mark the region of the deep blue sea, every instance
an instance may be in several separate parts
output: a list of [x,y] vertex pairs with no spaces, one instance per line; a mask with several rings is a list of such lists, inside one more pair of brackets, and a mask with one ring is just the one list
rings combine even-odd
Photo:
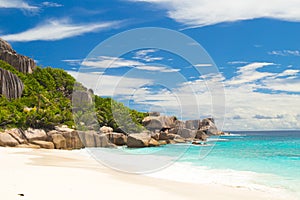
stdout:
[[[300,131],[262,131],[260,132],[233,132],[230,136],[210,137],[205,146],[200,146],[188,144],[184,144],[168,145],[156,148],[131,149],[123,148],[117,154],[113,163],[121,162],[122,157],[128,158],[128,155],[151,155],[136,162],[129,161],[123,161],[128,163],[128,169],[132,166],[143,165],[148,166],[157,162],[148,160],[157,159],[158,164],[160,157],[173,158],[173,163],[159,170],[150,173],[149,176],[187,182],[192,182],[218,184],[252,190],[259,190],[264,191],[278,195],[284,195],[287,193],[296,199],[300,199]],[[113,158],[110,154],[106,158]],[[286,199],[293,199],[288,197]]]

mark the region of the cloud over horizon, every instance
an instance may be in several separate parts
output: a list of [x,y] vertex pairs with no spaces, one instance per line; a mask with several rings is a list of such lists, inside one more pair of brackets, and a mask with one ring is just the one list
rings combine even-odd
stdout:
[[[104,81],[100,84],[102,89],[92,88],[99,95],[113,95],[117,100],[128,101],[132,101],[142,108],[169,114],[173,114],[184,119],[195,119],[200,117],[199,112],[203,118],[212,115],[212,93],[219,93],[214,87],[208,88],[209,85],[223,84],[226,95],[226,107],[225,121],[223,129],[228,130],[260,130],[291,129],[300,128],[300,121],[298,120],[300,115],[300,108],[298,105],[300,101],[300,77],[299,70],[284,70],[280,72],[263,72],[264,67],[275,65],[275,63],[255,62],[240,66],[234,77],[227,79],[221,74],[211,74],[203,75],[196,80],[190,81],[180,82],[172,88],[153,88],[150,83],[155,84],[155,81],[150,79],[145,80],[142,78],[131,78],[119,76],[101,75]],[[81,73],[81,82],[91,82],[96,76],[90,73]],[[222,127],[222,115],[218,116],[212,116],[217,118],[218,127]],[[136,85],[145,85],[146,83],[150,86],[140,88]],[[272,90],[273,92],[268,92],[260,91],[260,89]],[[296,92],[294,95],[288,92]],[[117,82],[122,84],[115,84]]]

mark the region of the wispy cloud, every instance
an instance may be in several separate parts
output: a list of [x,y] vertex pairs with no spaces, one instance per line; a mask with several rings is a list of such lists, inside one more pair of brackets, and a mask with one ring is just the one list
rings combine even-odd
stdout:
[[279,51],[274,51],[268,52],[269,55],[284,56],[300,56],[300,51],[296,50],[283,50]]
[[100,69],[115,68],[128,67],[132,67],[140,65],[143,65],[143,63],[136,61],[123,59],[123,58],[112,57],[106,56],[100,56],[96,58],[90,58],[83,60],[83,62],[81,64],[82,66],[100,68]]
[[212,67],[213,65],[209,63],[203,63],[194,65],[196,67]]
[[91,32],[96,32],[108,29],[115,28],[119,26],[120,22],[116,21],[110,22],[86,23],[79,24],[70,22],[70,20],[66,19],[59,19],[53,20],[53,19],[45,22],[33,28],[20,33],[3,35],[0,37],[5,40],[15,42],[24,42],[40,40],[50,41],[59,40],[72,37],[82,35]]
[[138,61],[125,59],[123,58],[104,56],[100,56],[96,58],[90,58],[82,60],[80,59],[72,59],[62,60],[62,61],[67,63],[71,66],[75,66],[78,65],[86,67],[92,67],[96,69],[100,69],[117,68],[127,67],[131,68],[140,69],[138,70],[152,71],[165,73],[176,72],[180,71],[180,69],[168,68],[170,67],[155,65],[148,65],[144,63]]
[[165,58],[161,57],[154,57],[148,54],[153,53],[154,53],[158,51],[157,49],[147,49],[145,50],[141,50],[136,52],[134,57],[132,58],[140,60],[147,62],[150,62],[162,60]]
[[57,3],[53,2],[49,2],[45,1],[47,2],[42,2],[42,6],[47,7],[61,7],[64,5]]
[[298,8],[300,7],[300,1],[294,0],[287,1],[277,0],[270,2],[270,0],[232,0],[220,1],[198,0],[184,0],[186,1],[178,0],[129,0],[127,1],[140,2],[147,2],[157,4],[167,11],[168,16],[173,19],[188,26],[197,27],[216,24],[224,22],[232,22],[236,21],[253,19],[258,18],[269,18],[290,21],[300,21],[300,13]]
[[137,69],[150,71],[161,72],[169,73],[170,72],[178,72],[181,70],[179,69],[170,68],[163,66],[157,66],[151,65],[153,66],[147,65],[141,65],[134,67]]
[[265,72],[258,72],[257,69],[267,66],[274,65],[274,63],[260,62],[254,62],[256,63],[251,63],[245,66],[239,68],[239,69],[237,72],[238,75],[234,77],[230,80],[227,83],[230,85],[236,85],[254,82],[258,80],[260,80],[264,78],[269,77],[274,75],[273,73]]
[[25,1],[23,0],[0,0],[0,10],[1,8],[14,9],[19,9],[31,11],[38,11],[39,9],[39,7],[32,5],[31,5]]
[[248,64],[250,62],[242,61],[231,61],[229,62],[226,63],[232,65],[244,64]]

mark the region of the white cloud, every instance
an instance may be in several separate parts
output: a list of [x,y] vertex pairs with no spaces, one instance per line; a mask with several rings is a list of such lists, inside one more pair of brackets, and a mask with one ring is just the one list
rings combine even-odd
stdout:
[[199,64],[193,65],[196,67],[212,67],[214,65],[207,63],[208,64],[202,63],[204,64]]
[[80,24],[76,24],[72,23],[65,19],[58,20],[49,20],[33,28],[20,33],[4,35],[1,36],[4,40],[18,42],[24,42],[40,40],[52,41],[82,35],[89,32],[96,32],[102,30],[114,28],[119,26],[119,22],[108,22],[96,23]]
[[292,76],[296,76],[300,71],[300,70],[299,70],[287,69],[289,70],[285,70],[284,72],[278,74],[276,77]]
[[118,96],[122,96],[130,98],[130,97],[135,91],[138,86],[152,83],[152,80],[140,78],[132,78],[121,76],[117,76],[107,75],[100,73],[84,73],[72,71],[67,71],[69,74],[76,78],[76,80],[82,83],[88,88],[92,89],[95,93],[96,94],[102,96],[110,96],[114,97]]
[[62,7],[63,5],[58,3],[52,2],[46,2],[48,1],[44,2],[41,4],[45,7]]
[[161,57],[154,57],[148,54],[153,53],[159,51],[155,49],[148,49],[146,50],[141,50],[136,52],[134,57],[132,58],[140,60],[147,62],[150,62],[162,60],[165,58]]
[[112,57],[106,56],[100,56],[96,58],[89,58],[85,60],[80,64],[83,66],[92,67],[104,69],[111,68],[132,67],[140,65],[143,65],[143,63],[136,61],[123,59],[123,58]]
[[268,52],[269,55],[284,56],[300,56],[300,51],[296,50],[284,50],[280,51],[274,51]]
[[268,79],[263,81],[264,87],[271,90],[277,91],[292,92],[296,93],[300,93],[300,79],[293,79],[281,78],[279,79]]
[[141,2],[147,2],[157,4],[163,8],[168,10],[168,16],[173,19],[188,26],[192,26],[197,27],[216,24],[224,22],[231,22],[243,20],[249,20],[257,18],[270,18],[289,21],[300,21],[300,14],[299,10],[300,4],[300,0],[291,0],[287,1],[279,0],[230,0],[223,1],[211,0],[184,0],[186,1],[178,0],[130,0],[128,1]]
[[25,1],[21,0],[0,0],[0,8],[7,8],[22,9],[30,11],[37,11],[40,9],[36,6],[34,6],[29,4]]
[[273,73],[265,72],[259,72],[256,70],[265,66],[274,65],[274,63],[268,63],[264,62],[260,63],[261,62],[257,62],[255,63],[251,63],[245,66],[239,68],[238,72],[237,70],[238,75],[234,77],[230,80],[228,82],[229,85],[235,85],[249,83],[253,82],[257,80],[272,76],[274,75]]
[[147,65],[144,63],[137,61],[124,59],[124,58],[113,57],[105,56],[100,56],[96,58],[90,58],[83,60],[78,59],[74,59],[62,60],[62,61],[67,63],[72,66],[81,65],[81,66],[90,67],[101,69],[116,68],[128,67],[137,69],[142,70],[150,71],[159,72],[163,73],[176,72],[180,71],[180,69],[176,69],[165,67],[166,66]]
[[150,71],[161,72],[166,72],[164,73],[173,72],[178,72],[181,70],[179,69],[175,69],[162,66],[155,66],[145,65],[142,65],[134,67],[137,69]]

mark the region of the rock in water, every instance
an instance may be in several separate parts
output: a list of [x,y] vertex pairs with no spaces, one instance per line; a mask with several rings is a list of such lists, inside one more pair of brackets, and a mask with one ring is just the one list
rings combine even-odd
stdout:
[[22,94],[24,89],[24,85],[22,81],[19,78],[19,77],[12,73],[8,71],[1,68],[0,69],[0,94],[1,94],[10,99],[17,98],[21,97]]
[[220,132],[218,130],[215,124],[214,123],[214,119],[212,118],[205,118],[207,119],[203,119],[201,123],[199,125],[199,130],[203,131],[208,135],[219,135]]
[[0,38],[0,60],[2,60],[13,66],[14,68],[23,73],[32,73],[35,68],[36,68],[36,65],[33,59],[29,58],[29,57],[17,54],[16,51],[13,50],[9,43],[8,43]]

